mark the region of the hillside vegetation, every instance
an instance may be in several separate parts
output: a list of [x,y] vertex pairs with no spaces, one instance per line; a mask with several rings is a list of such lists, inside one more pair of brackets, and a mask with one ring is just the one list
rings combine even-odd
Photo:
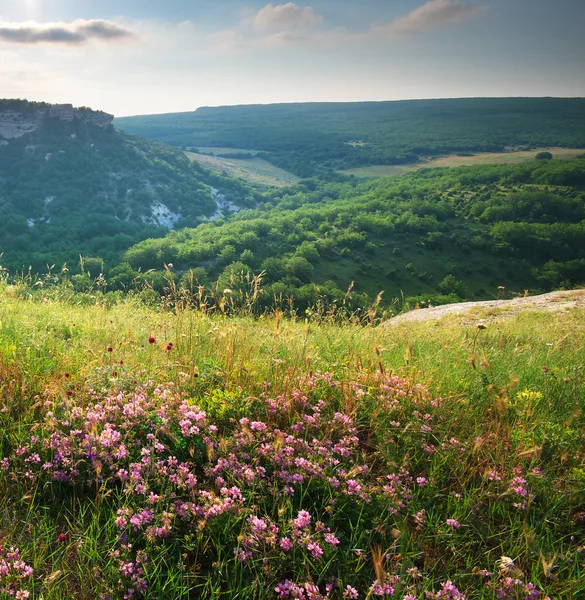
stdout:
[[508,148],[551,146],[585,148],[585,99],[531,98],[479,98],[469,99],[422,100],[391,102],[336,103],[312,103],[200,108],[194,112],[121,118],[115,120],[115,125],[125,131],[189,149],[216,147],[225,149],[216,153],[232,159],[230,149],[245,149],[256,152],[277,166],[302,177],[312,176],[323,171],[347,169],[372,165],[393,165],[419,162],[420,158],[457,152],[501,152]]
[[[260,305],[271,306],[277,298],[294,297],[297,307],[306,308],[322,299],[340,303],[347,299],[346,290],[354,281],[353,298],[359,307],[367,304],[364,293],[373,298],[384,289],[387,304],[403,294],[413,297],[411,303],[454,301],[458,298],[489,298],[498,295],[498,285],[519,292],[585,283],[585,159],[566,161],[533,161],[526,164],[425,170],[398,178],[367,181],[326,182],[315,178],[265,194],[259,208],[241,213],[231,219],[173,232],[163,238],[147,240],[126,251],[128,277],[139,270],[159,269],[170,262],[175,268],[172,277],[178,286],[188,290],[201,285],[243,295],[240,285],[247,274],[263,274]],[[169,284],[163,277],[161,286]]]
[[[200,170],[190,164],[184,154],[166,145],[127,135],[112,128],[104,129],[77,119],[71,122],[45,116],[35,122],[35,110],[46,110],[47,105],[22,101],[0,101],[0,115],[9,123],[19,117],[31,119],[31,130],[0,142],[0,207],[3,217],[0,227],[0,252],[4,253],[3,264],[14,269],[41,271],[48,265],[69,263],[72,269],[78,263],[80,254],[113,265],[120,261],[123,251],[141,239],[164,235],[171,227],[194,226],[217,212],[217,195],[237,207],[255,204],[251,191],[236,181]],[[96,275],[101,271],[93,268]]]
[[349,321],[339,326],[326,313],[307,319],[227,317],[220,312],[151,310],[131,299],[109,306],[104,295],[78,295],[68,299],[22,284],[0,288],[0,589],[7,597],[56,599],[135,598],[327,599],[392,597],[404,599],[579,598],[585,591],[583,528],[585,517],[585,367],[581,350],[585,345],[584,314],[577,310],[563,314],[525,313],[484,329],[464,325],[455,318],[433,325],[405,324],[386,330]]

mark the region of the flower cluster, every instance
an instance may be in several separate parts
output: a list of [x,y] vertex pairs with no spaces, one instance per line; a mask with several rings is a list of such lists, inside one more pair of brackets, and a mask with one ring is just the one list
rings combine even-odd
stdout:
[[[449,431],[441,437],[438,427],[443,400],[430,398],[424,388],[392,375],[377,374],[375,382],[359,378],[354,382],[338,382],[327,372],[301,378],[291,390],[275,397],[264,391],[242,418],[214,420],[209,398],[204,410],[172,384],[124,385],[123,377],[116,381],[117,389],[90,389],[75,404],[70,398],[48,405],[43,424],[0,465],[27,485],[48,489],[52,484],[63,493],[72,488],[104,495],[114,508],[119,585],[123,599],[148,595],[150,552],[178,546],[187,563],[204,556],[209,565],[221,564],[254,586],[268,584],[278,598],[317,599],[402,596],[420,597],[424,589],[418,568],[376,555],[371,546],[392,547],[406,522],[412,524],[412,536],[424,536],[428,528],[446,540],[465,535],[457,518],[466,516],[446,506],[439,522],[424,499],[432,496],[437,475],[428,464],[447,455],[457,458],[470,447]],[[448,580],[439,591],[426,594],[428,598],[462,600],[466,597]],[[362,401],[379,404],[378,420],[362,425],[358,408]],[[514,472],[508,490],[525,500],[525,482],[520,471]],[[384,436],[385,454],[373,451],[371,437]],[[335,565],[344,560],[348,577],[342,581]],[[489,481],[509,481],[504,472]],[[458,488],[444,497],[460,498]],[[408,448],[418,448],[416,461]],[[302,571],[304,579],[298,581],[294,575]]]
[[0,545],[0,597],[14,598],[23,600],[28,598],[32,595],[28,589],[32,583],[33,569],[22,560],[20,549],[11,547],[5,550]]

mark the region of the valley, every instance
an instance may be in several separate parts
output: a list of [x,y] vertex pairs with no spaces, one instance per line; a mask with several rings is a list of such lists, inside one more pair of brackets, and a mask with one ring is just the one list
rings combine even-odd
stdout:
[[585,600],[585,48],[583,0],[321,0],[81,1],[0,1],[0,160],[0,600]]

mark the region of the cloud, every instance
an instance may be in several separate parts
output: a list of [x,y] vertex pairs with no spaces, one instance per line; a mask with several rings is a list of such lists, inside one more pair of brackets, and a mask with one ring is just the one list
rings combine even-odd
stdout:
[[390,22],[374,27],[373,31],[392,36],[408,35],[419,31],[428,30],[451,25],[457,25],[481,16],[485,11],[484,6],[459,2],[455,0],[429,0],[406,15],[397,18]]
[[217,32],[207,37],[213,50],[224,54],[291,46],[301,46],[305,48],[361,48],[395,42],[409,35],[438,28],[458,25],[479,17],[485,12],[486,7],[461,0],[427,0],[425,3],[406,14],[384,23],[375,23],[365,28],[354,30],[343,27],[331,28],[314,26],[323,24],[323,17],[317,14],[312,7],[302,7],[292,3],[278,5],[268,4],[257,13],[251,15],[239,23],[238,27]]
[[253,26],[256,31],[281,30],[300,29],[313,26],[318,24],[322,21],[322,17],[316,13],[312,7],[302,7],[291,2],[281,5],[277,5],[269,4],[260,10],[253,19]]
[[5,42],[18,44],[33,45],[43,43],[56,43],[74,45],[84,44],[92,40],[105,41],[119,41],[126,40],[136,37],[130,30],[112,21],[100,20],[85,20],[81,19],[70,23],[50,23],[40,24],[32,22],[24,23],[6,23],[0,22],[0,42]]

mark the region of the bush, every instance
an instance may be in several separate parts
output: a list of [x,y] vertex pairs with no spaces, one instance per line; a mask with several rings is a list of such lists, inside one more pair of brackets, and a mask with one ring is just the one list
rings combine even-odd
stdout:
[[550,152],[544,151],[536,154],[535,159],[540,160],[553,160],[553,156]]

